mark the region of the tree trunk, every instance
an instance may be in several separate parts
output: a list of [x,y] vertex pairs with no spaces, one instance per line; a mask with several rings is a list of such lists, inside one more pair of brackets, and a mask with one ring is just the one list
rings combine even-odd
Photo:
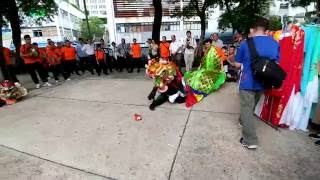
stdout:
[[87,27],[88,32],[91,39],[92,39],[90,27],[88,17],[88,13],[86,5],[86,0],[83,0],[84,6],[85,15]]
[[[2,17],[3,19],[3,16],[0,12],[0,71],[2,72],[2,76],[5,80],[7,76],[7,74],[4,56],[2,48],[3,46],[2,32],[3,22],[4,24]],[[1,78],[0,80],[1,82]]]
[[201,30],[200,40],[200,44],[202,44],[204,40],[205,36],[206,24],[206,20],[205,22],[206,18],[205,13],[202,13],[204,14],[200,16]]
[[160,41],[160,35],[162,19],[162,1],[160,0],[153,0],[154,12],[154,20],[152,32],[152,39],[156,41],[156,43],[159,43]]
[[12,31],[12,35],[13,43],[15,47],[16,53],[15,55],[17,64],[18,64],[21,62],[20,57],[21,36],[20,20],[19,17],[18,12],[18,8],[16,2],[16,1],[12,0],[14,1],[8,1],[10,2],[9,5],[10,13],[9,11],[7,19],[11,22],[10,23]]

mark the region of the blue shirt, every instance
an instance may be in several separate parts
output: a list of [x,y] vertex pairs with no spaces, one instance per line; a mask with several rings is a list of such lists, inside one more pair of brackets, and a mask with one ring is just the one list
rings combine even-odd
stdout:
[[[260,83],[255,79],[252,73],[251,64],[251,58],[250,51],[248,46],[247,41],[243,41],[240,45],[235,58],[237,62],[243,64],[243,68],[240,80],[240,84],[239,89],[242,90],[261,91],[264,89]],[[260,57],[265,57],[279,61],[279,46],[278,42],[273,39],[272,37],[266,36],[257,36],[253,38],[258,53]]]
[[82,50],[83,45],[79,44],[77,44],[76,49],[77,55],[80,59],[80,57],[85,57],[85,55],[83,51]]

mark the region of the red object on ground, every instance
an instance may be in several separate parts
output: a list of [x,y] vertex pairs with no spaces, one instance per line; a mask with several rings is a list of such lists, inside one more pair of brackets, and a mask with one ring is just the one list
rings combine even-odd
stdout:
[[134,120],[137,121],[141,121],[142,119],[141,115],[137,114],[134,114]]

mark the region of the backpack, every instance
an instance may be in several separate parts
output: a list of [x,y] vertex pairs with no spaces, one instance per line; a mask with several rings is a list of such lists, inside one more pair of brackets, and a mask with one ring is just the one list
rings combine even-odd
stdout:
[[247,41],[251,56],[252,61],[251,66],[252,71],[255,78],[262,84],[265,89],[273,89],[271,88],[277,89],[281,87],[284,79],[286,78],[286,72],[277,64],[276,60],[268,58],[269,57],[262,57],[258,55],[253,39],[254,38],[249,38]]

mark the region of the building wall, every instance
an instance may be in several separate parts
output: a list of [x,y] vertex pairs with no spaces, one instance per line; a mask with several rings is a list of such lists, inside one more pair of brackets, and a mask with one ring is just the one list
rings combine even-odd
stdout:
[[292,7],[289,0],[273,0],[273,2],[270,7],[270,15],[285,16],[289,16],[291,17],[296,16],[300,17],[305,15],[306,11],[311,11],[315,10],[314,5],[313,3],[305,9],[306,8],[300,7]]
[[53,18],[53,21],[43,21],[40,26],[31,19],[26,18],[22,25],[22,36],[28,33],[32,37],[34,42],[45,42],[49,38],[55,41],[62,41],[66,39],[75,40],[79,36],[80,26],[82,19],[84,19],[84,12],[80,9],[78,5],[77,6],[79,0],[69,0],[69,2],[66,0],[55,0],[58,6],[57,16],[56,14]]

